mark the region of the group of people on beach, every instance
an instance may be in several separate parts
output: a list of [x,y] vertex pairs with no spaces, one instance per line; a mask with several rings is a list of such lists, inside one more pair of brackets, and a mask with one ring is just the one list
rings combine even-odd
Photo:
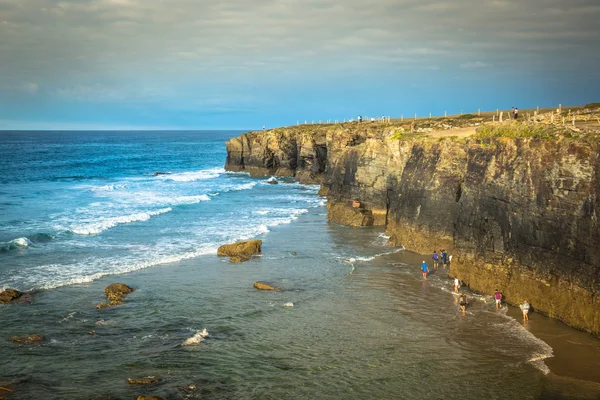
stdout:
[[[433,252],[432,257],[434,268],[437,269],[440,265],[445,268],[449,266],[452,256],[447,253],[443,248],[439,255],[435,249]],[[459,304],[461,312],[466,312],[466,308],[469,304],[465,291],[461,291],[459,298]],[[528,314],[530,307],[530,305],[526,299],[519,307],[522,311],[524,320],[528,322]],[[495,304],[497,310],[502,308],[502,294],[497,288],[494,294]],[[426,281],[429,272],[428,265],[425,261],[423,261],[421,267],[423,277]],[[453,282],[454,288],[454,292],[458,294],[461,286],[461,282],[456,275]]]
[[[434,250],[432,257],[433,261],[433,265],[436,270],[440,265],[445,268],[449,266],[451,258],[446,251],[442,249],[440,254],[437,253],[437,250]],[[423,278],[427,279],[429,272],[428,264],[423,260],[421,267]]]

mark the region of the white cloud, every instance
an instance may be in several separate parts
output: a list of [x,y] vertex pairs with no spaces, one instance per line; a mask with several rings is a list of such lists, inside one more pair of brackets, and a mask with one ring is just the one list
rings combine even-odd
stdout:
[[37,93],[39,89],[39,85],[37,83],[31,82],[27,82],[22,85],[22,90],[27,93],[32,95]]
[[476,61],[474,62],[469,62],[461,64],[460,65],[461,68],[469,69],[472,68],[486,68],[491,67],[491,65],[480,61]]

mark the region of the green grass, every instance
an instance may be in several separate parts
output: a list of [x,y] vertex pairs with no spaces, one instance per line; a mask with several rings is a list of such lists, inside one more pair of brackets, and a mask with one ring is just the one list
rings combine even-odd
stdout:
[[566,128],[547,125],[512,122],[513,123],[501,125],[483,125],[477,129],[476,134],[472,136],[477,139],[490,138],[527,138],[550,139],[556,139],[560,137],[572,137],[571,132]]

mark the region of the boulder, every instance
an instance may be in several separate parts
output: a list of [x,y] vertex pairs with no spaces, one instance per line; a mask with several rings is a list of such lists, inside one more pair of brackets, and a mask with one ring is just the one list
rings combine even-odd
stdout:
[[252,240],[248,241],[239,242],[232,244],[223,245],[218,248],[218,256],[241,257],[239,262],[246,260],[241,260],[241,258],[245,258],[249,259],[253,255],[261,252],[262,244],[262,240]]
[[256,289],[261,290],[267,290],[276,291],[280,291],[282,290],[278,288],[269,284],[263,282],[257,281],[256,283],[255,281],[253,285]]
[[154,384],[159,382],[159,379],[155,376],[149,376],[135,379],[131,378],[126,378],[129,383],[129,384],[136,385],[147,385]]
[[126,285],[121,283],[114,283],[105,288],[104,292],[106,296],[109,301],[121,301],[129,294],[133,292],[133,289]]
[[0,293],[0,304],[6,304],[12,302],[20,297],[24,294],[15,289],[7,289],[1,292]]
[[279,183],[277,180],[271,180],[267,181],[268,184],[275,185]]
[[13,337],[9,338],[9,340],[15,343],[24,344],[33,344],[38,342],[45,341],[45,337],[40,335],[34,334],[36,335],[31,335],[19,337]]

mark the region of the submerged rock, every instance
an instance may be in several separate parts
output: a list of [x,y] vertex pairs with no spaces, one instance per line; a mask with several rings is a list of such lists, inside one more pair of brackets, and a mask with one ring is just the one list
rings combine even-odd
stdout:
[[32,344],[37,343],[43,341],[45,341],[45,337],[40,335],[35,334],[33,335],[24,336],[18,337],[13,337],[9,338],[9,340],[15,343],[22,344]]
[[164,398],[159,396],[151,395],[153,396],[143,396],[141,395],[137,397],[137,400],[164,400]]
[[172,173],[168,172],[162,172],[158,171],[160,172],[156,172],[152,175],[155,176],[165,175],[169,175]]
[[106,296],[109,301],[108,303],[104,302],[98,304],[96,307],[98,309],[120,305],[124,304],[123,300],[124,300],[126,296],[135,290],[130,287],[121,283],[114,283],[105,288],[104,292]]
[[223,245],[218,248],[218,256],[227,256],[231,257],[230,262],[236,263],[246,261],[250,259],[253,255],[261,252],[262,246],[262,240],[252,240],[248,241],[239,242],[232,244]]
[[267,290],[276,291],[280,291],[282,290],[274,286],[263,282],[257,281],[256,283],[255,281],[253,285],[256,289],[261,290]]
[[267,181],[268,184],[275,185],[279,183],[277,180],[271,180]]
[[15,289],[7,289],[1,292],[0,293],[0,304],[5,304],[10,303],[20,298],[24,293],[21,292]]
[[128,383],[134,385],[148,385],[157,383],[161,380],[155,376],[149,376],[135,379],[131,378],[127,378]]

